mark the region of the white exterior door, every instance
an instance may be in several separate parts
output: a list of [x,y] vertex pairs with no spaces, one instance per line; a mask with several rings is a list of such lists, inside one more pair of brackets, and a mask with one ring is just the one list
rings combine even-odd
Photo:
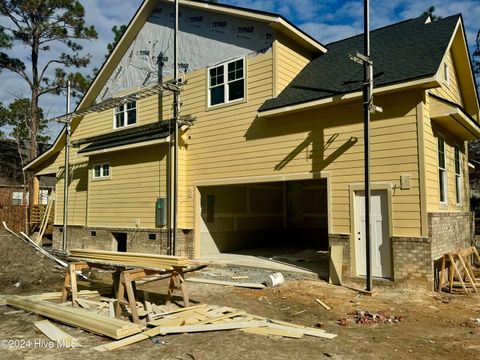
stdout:
[[[391,248],[391,243],[389,235],[389,220],[387,190],[371,190],[371,230],[370,234],[371,238],[371,251],[372,277],[391,278],[392,273]],[[356,265],[357,275],[366,275],[366,250],[365,227],[366,220],[365,211],[365,191],[357,191],[355,194],[355,231]]]

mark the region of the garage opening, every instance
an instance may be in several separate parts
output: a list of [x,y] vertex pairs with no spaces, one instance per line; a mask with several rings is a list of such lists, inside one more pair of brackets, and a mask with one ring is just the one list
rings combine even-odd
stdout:
[[271,256],[277,254],[297,253],[303,249],[317,250],[328,250],[328,215],[327,186],[326,179],[309,180],[199,187],[201,197],[201,228],[200,253],[202,257],[223,253],[240,253],[255,255]]

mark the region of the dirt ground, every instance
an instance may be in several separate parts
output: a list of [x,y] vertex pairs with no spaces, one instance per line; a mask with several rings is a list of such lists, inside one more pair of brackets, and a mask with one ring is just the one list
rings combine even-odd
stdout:
[[[114,359],[123,358],[171,360],[248,359],[320,359],[324,358],[345,359],[480,359],[480,323],[474,319],[480,318],[480,294],[457,295],[405,289],[375,288],[374,296],[366,296],[345,288],[311,280],[295,281],[291,280],[279,287],[256,290],[192,283],[188,283],[191,302],[235,307],[257,315],[309,326],[320,324],[329,332],[339,336],[332,340],[310,337],[295,339],[262,336],[233,331],[172,335],[147,340],[107,353],[100,353],[92,348],[111,340],[78,329],[54,323],[66,332],[77,338],[84,347],[72,349],[50,349],[51,344],[45,336],[34,327],[33,323],[42,319],[37,315],[24,313],[4,315],[13,309],[7,306],[0,306],[0,359],[52,359],[67,357],[71,359]],[[40,283],[29,266],[30,276],[23,275],[14,279],[10,266],[22,273],[21,265],[5,265],[5,260],[0,260],[0,294],[26,294],[59,290],[62,283],[61,274],[44,269],[46,278]],[[402,321],[396,323],[367,325],[356,323],[354,314],[357,309],[373,312],[384,311],[391,315],[402,317]],[[166,280],[139,285],[137,289],[149,294],[149,299],[162,304],[167,288]],[[23,346],[2,346],[2,340],[23,340]],[[39,261],[39,255],[33,256],[28,248],[24,261],[33,263]],[[317,297],[333,308],[330,312],[314,301]],[[17,240],[0,233],[0,242]],[[81,282],[82,288],[93,288],[99,284]],[[346,327],[339,324],[341,318],[346,319]],[[13,280],[25,285],[13,287]],[[0,257],[13,257],[2,251]]]

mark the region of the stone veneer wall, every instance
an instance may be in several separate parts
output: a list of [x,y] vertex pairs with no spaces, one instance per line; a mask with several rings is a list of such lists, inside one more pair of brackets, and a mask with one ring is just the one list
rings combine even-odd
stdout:
[[[167,254],[168,238],[167,230],[163,229],[98,228],[71,225],[73,226],[68,226],[68,243],[67,249],[80,248],[114,251],[116,250],[116,241],[112,233],[127,233],[127,252],[133,252],[155,254]],[[177,237],[177,255],[192,258],[194,254],[194,240],[193,242],[194,231],[189,229],[179,229]],[[61,226],[54,226],[53,233],[53,248],[58,251],[62,249],[62,237]],[[149,239],[149,234],[155,234],[155,239]],[[95,236],[91,234],[95,231]]]
[[439,212],[437,213],[428,213],[428,231],[429,237],[432,241],[432,260],[435,261],[442,257],[444,254],[459,248],[464,248],[472,245],[472,241],[474,236],[474,227],[473,212]]

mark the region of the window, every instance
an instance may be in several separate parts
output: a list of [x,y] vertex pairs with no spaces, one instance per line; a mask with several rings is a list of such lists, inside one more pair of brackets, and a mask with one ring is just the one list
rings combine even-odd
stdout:
[[13,192],[12,197],[12,205],[23,205],[23,192]]
[[454,161],[455,175],[455,186],[456,204],[460,206],[462,199],[462,191],[461,170],[461,156],[460,149],[458,145],[456,145],[455,148],[455,157]]
[[447,200],[446,183],[446,166],[445,145],[445,141],[443,137],[438,137],[438,165],[439,171],[438,169],[439,181],[439,188],[440,202],[445,204]]
[[136,101],[133,101],[114,108],[114,128],[121,128],[132,125],[136,124],[137,120],[137,106]]
[[227,103],[244,98],[245,88],[244,75],[244,59],[238,59],[209,69],[209,106],[214,106],[220,104]]
[[449,85],[450,83],[450,72],[449,65],[446,63],[444,63],[444,80],[445,84]]
[[110,167],[108,163],[103,163],[105,164],[98,164],[94,165],[93,170],[93,178],[96,179],[109,178],[110,176]]

